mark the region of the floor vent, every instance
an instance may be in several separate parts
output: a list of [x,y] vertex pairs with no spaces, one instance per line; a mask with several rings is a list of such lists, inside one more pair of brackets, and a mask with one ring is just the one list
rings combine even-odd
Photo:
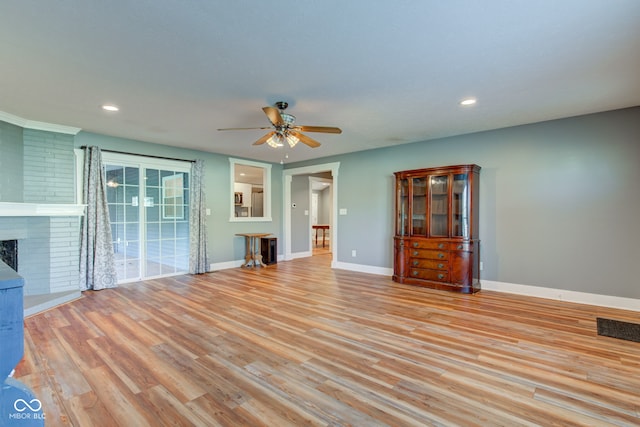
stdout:
[[602,318],[597,318],[597,331],[598,335],[606,336],[636,342],[640,342],[640,324]]

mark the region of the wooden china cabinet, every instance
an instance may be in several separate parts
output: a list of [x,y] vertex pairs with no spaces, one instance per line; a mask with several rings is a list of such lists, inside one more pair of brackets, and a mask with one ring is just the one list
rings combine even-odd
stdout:
[[458,165],[442,167],[395,172],[396,184],[394,254],[394,271],[393,280],[397,282],[465,293],[473,293],[480,290],[479,269],[478,213],[479,175],[481,167],[475,165]]

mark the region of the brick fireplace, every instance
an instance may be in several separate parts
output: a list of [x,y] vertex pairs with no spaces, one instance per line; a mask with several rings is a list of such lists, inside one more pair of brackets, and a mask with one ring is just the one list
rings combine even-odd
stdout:
[[17,241],[17,272],[24,280],[25,314],[28,300],[54,300],[61,294],[72,292],[79,294],[79,268],[80,222],[85,206],[75,204],[78,199],[74,145],[74,137],[81,129],[28,120],[0,111],[0,241]]
[[0,203],[0,241],[16,241],[18,272],[25,279],[24,296],[42,295],[79,290],[78,272],[79,268],[79,247],[80,219],[84,211],[84,205],[13,203]]

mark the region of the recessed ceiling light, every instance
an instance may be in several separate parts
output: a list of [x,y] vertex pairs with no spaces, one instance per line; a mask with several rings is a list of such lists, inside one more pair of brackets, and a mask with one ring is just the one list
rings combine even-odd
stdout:
[[469,98],[462,100],[459,105],[468,106],[475,104],[478,101],[474,98]]
[[116,106],[112,104],[106,104],[102,106],[102,109],[106,111],[115,112],[119,111],[119,107]]

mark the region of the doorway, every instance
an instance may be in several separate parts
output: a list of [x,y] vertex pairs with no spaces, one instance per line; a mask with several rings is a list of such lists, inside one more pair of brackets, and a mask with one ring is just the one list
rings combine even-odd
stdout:
[[284,227],[283,245],[284,259],[289,260],[293,259],[292,248],[292,209],[296,209],[292,204],[292,182],[294,176],[317,174],[327,172],[331,173],[332,190],[331,199],[330,222],[331,226],[328,234],[331,245],[331,267],[337,266],[338,247],[338,223],[337,219],[338,211],[337,205],[338,189],[338,180],[339,162],[297,168],[287,169],[283,170],[284,196],[283,206],[284,220]]
[[314,176],[309,176],[310,209],[309,224],[308,228],[310,232],[310,250],[313,256],[318,255],[328,255],[331,251],[331,236],[332,220],[331,216],[332,204],[333,180],[330,178]]
[[186,165],[182,162],[160,161],[156,160],[148,162],[138,159],[124,158],[120,155],[103,153],[103,160],[107,185],[107,201],[111,225],[113,246],[119,283],[135,281],[187,273],[189,266],[189,181],[190,164]]

